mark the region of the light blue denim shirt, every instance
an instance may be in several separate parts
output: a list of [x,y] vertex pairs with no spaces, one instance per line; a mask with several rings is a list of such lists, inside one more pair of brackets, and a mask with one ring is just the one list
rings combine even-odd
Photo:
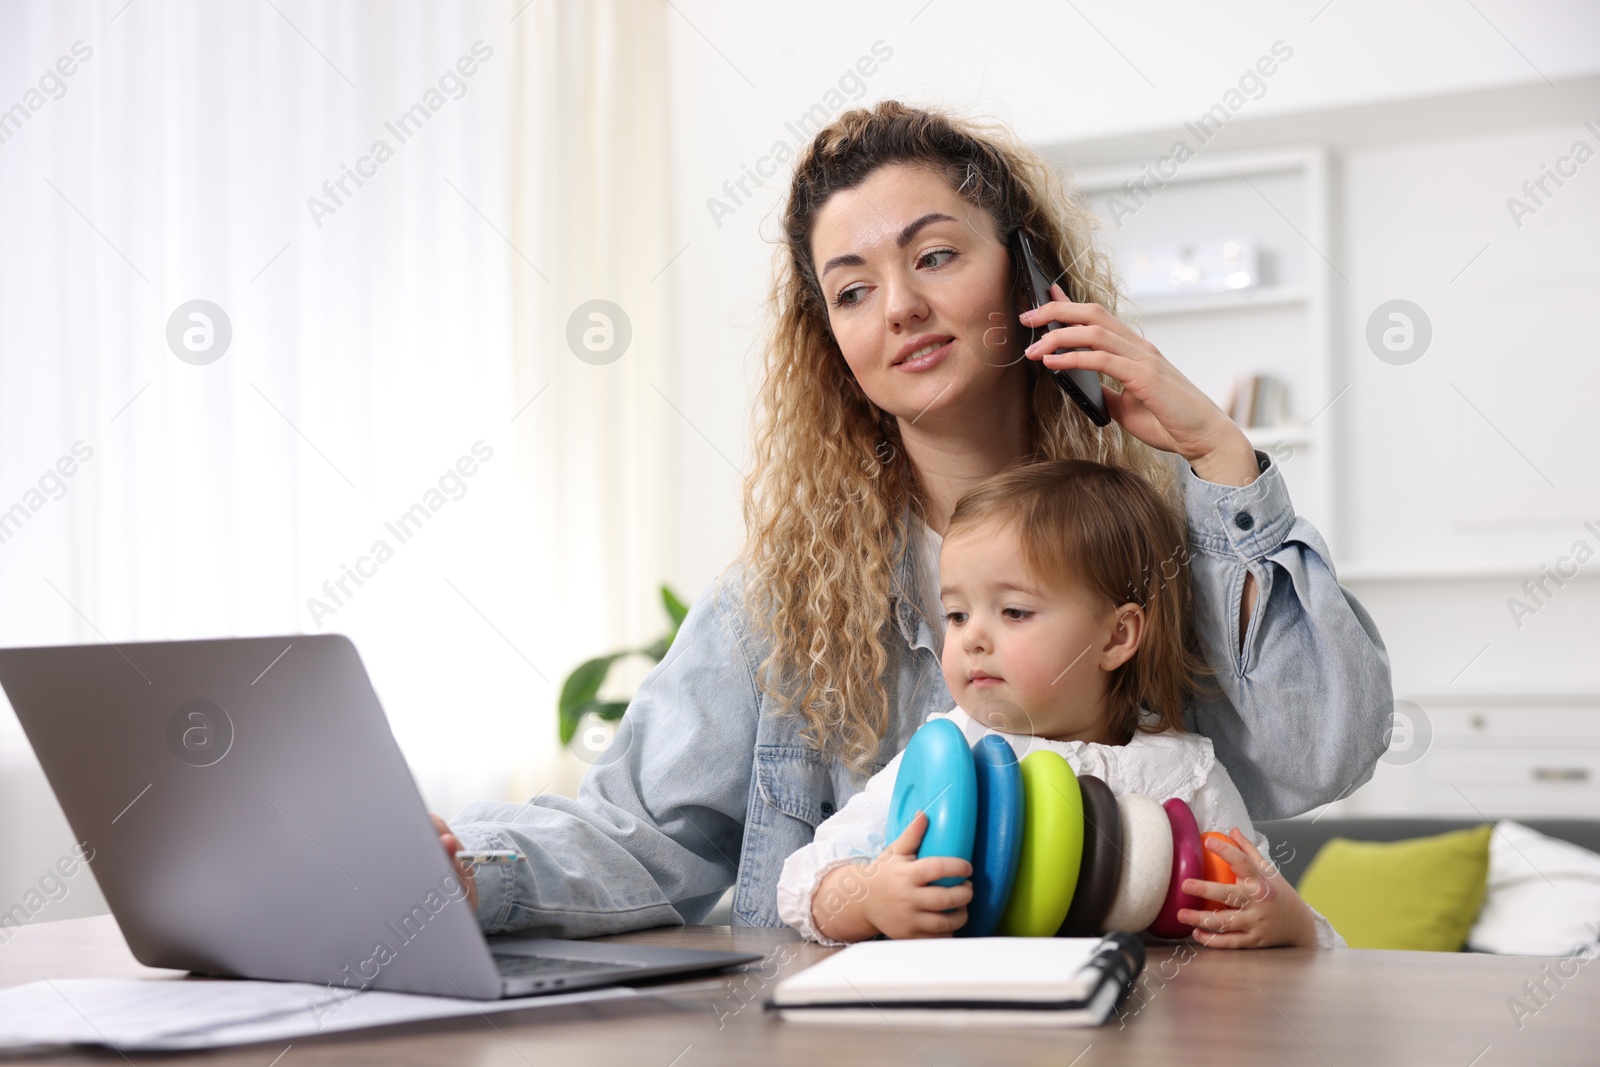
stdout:
[[[486,933],[523,932],[531,936],[580,937],[703,920],[731,884],[735,925],[780,926],[775,889],[786,857],[811,841],[816,827],[866,784],[836,758],[816,752],[800,740],[798,720],[771,714],[754,674],[765,653],[742,608],[738,571],[731,566],[694,602],[669,652],[640,684],[611,746],[583,779],[577,799],[542,794],[524,803],[471,803],[451,823],[468,849],[518,849],[527,862],[478,868],[479,920]],[[1260,475],[1243,489],[1205,482],[1183,465],[1196,622],[1222,695],[1192,704],[1187,724],[1210,739],[1256,820],[1289,817],[1344,795],[1369,778],[1385,744],[1393,697],[1387,651],[1369,614],[1337,582],[1322,535],[1295,512],[1278,468],[1257,450]],[[954,706],[942,674],[933,630],[916,605],[912,551],[899,568],[883,637],[890,661],[884,680],[894,717],[870,771],[887,763],[927,716]],[[1241,645],[1240,606],[1246,573],[1255,574],[1258,595]]]

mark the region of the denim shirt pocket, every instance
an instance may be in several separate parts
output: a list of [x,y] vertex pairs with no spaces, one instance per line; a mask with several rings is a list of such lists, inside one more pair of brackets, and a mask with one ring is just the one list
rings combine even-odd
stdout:
[[834,761],[803,744],[762,744],[755,749],[755,772],[747,819],[745,867],[741,872],[732,908],[744,923],[761,926],[783,926],[777,913],[776,888],[786,858],[812,841],[817,826],[838,808]]
[[761,798],[768,806],[808,824],[813,829],[836,808],[830,769],[825,764],[825,757],[808,747],[790,745],[760,745],[756,752],[757,785]]

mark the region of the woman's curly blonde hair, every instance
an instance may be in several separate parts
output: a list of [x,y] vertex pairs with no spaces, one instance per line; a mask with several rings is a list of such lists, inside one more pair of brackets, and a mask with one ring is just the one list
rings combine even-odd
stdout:
[[[810,246],[815,217],[834,194],[859,186],[884,164],[913,164],[933,168],[964,199],[991,214],[1001,238],[1020,227],[1067,268],[1060,282],[1070,298],[1120,311],[1111,258],[1092,240],[1099,221],[1090,209],[1069,197],[1054,168],[1002,124],[888,101],[846,112],[818,133],[797,159],[774,268],[770,305],[775,312],[759,401],[752,469],[742,482],[746,540],[739,557],[748,619],[769,649],[757,681],[779,713],[803,716],[806,743],[837,756],[858,773],[869,767],[887,734],[893,715],[884,681],[890,660],[884,642],[900,636],[889,624],[896,572],[913,539],[901,527],[906,509],[926,521],[925,503],[894,418],[867,399],[833,337]],[[1136,471],[1181,509],[1183,492],[1165,455],[1112,425],[1099,430],[1069,404],[1061,388],[1030,359],[1029,461],[1086,458]],[[914,590],[897,591],[919,604]]]

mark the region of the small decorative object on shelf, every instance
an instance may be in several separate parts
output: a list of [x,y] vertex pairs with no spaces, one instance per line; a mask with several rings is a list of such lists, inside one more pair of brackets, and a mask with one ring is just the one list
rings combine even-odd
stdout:
[[1129,295],[1135,298],[1228,292],[1256,288],[1261,282],[1258,253],[1254,241],[1246,238],[1225,238],[1154,245],[1133,249],[1127,283]]
[[1256,372],[1241,375],[1236,378],[1228,401],[1225,407],[1233,421],[1242,427],[1274,427],[1283,425],[1290,420],[1288,385],[1283,379],[1271,374]]

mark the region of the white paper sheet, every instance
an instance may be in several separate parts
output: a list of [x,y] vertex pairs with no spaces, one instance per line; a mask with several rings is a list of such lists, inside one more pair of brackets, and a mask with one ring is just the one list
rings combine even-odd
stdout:
[[191,1049],[296,1038],[357,1029],[454,1016],[474,1016],[579,1002],[617,999],[671,991],[614,987],[486,1002],[375,991],[333,996],[325,985],[218,979],[179,978],[175,979],[53,979],[0,990],[0,1049],[46,1045],[99,1044],[122,1051]]

